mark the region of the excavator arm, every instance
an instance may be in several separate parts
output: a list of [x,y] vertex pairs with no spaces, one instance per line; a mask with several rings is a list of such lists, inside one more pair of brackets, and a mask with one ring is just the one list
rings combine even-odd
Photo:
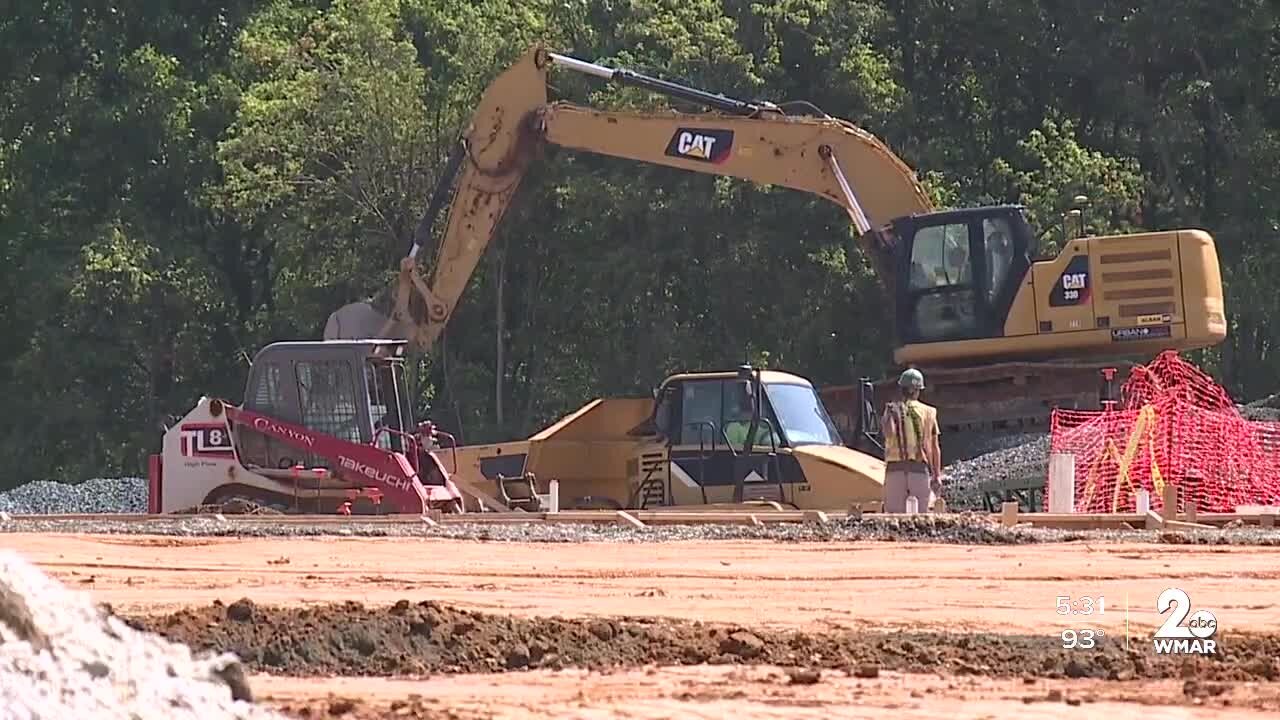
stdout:
[[[382,337],[408,340],[415,350],[427,352],[436,342],[544,142],[569,149],[796,189],[818,195],[846,209],[857,231],[860,245],[893,296],[893,235],[886,223],[893,219],[934,210],[912,170],[873,135],[843,120],[824,115],[790,115],[773,103],[736,100],[632,72],[607,68],[533,47],[487,88],[466,132],[457,144],[404,260],[392,296],[344,307],[329,317],[326,339]],[[548,103],[547,82],[550,69],[557,66],[590,74],[616,83],[640,87],[710,107],[717,112],[704,114],[602,111],[565,102]],[[453,190],[453,200],[429,281],[419,271],[418,253],[430,240],[432,223]]]
[[[959,438],[979,427],[1002,433],[1045,425],[1052,407],[1089,407],[1096,399],[1098,373],[1118,367],[1118,359],[1169,349],[1185,350],[1216,345],[1226,334],[1221,276],[1214,240],[1205,230],[1185,229],[1068,239],[1056,258],[1039,259],[1038,237],[1018,204],[935,211],[913,171],[872,134],[804,103],[746,102],[621,69],[612,69],[533,47],[490,85],[449,160],[393,286],[371,302],[350,304],[330,315],[325,338],[403,338],[415,351],[428,352],[441,334],[532,163],[546,145],[811,192],[845,209],[854,225],[858,243],[884,287],[896,337],[894,363],[921,367],[929,378],[929,396],[944,420],[944,438]],[[548,74],[556,66],[709,108],[710,114],[605,111],[548,100]],[[837,409],[837,423],[858,435],[856,418],[874,416],[872,401],[855,392],[861,386],[826,388],[823,400]],[[451,207],[429,280],[419,272],[418,253],[431,242],[434,219],[447,204]]]

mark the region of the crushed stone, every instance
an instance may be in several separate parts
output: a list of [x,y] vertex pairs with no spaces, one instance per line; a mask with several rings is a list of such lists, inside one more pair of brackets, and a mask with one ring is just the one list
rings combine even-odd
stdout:
[[250,702],[252,695],[238,657],[226,652],[197,658],[187,646],[136,629],[95,605],[86,594],[69,590],[12,551],[0,550],[0,682],[5,689],[4,717],[19,720],[90,718],[97,720],[222,720],[271,720],[285,717]]

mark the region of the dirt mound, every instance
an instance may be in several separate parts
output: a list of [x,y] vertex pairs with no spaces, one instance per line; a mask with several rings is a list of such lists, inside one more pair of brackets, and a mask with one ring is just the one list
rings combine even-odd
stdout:
[[1202,680],[1275,679],[1280,676],[1280,635],[1229,635],[1219,640],[1222,654],[1213,659],[1154,656],[1146,642],[1135,641],[1127,653],[1120,638],[1104,638],[1094,650],[1064,650],[1058,637],[984,634],[833,632],[819,634],[761,630],[661,619],[578,619],[510,617],[461,610],[427,601],[415,604],[403,599],[390,608],[367,608],[357,603],[299,608],[262,607],[245,598],[227,606],[220,603],[163,616],[130,618],[127,622],[199,649],[233,652],[254,670],[295,675],[411,675],[576,667],[599,669],[660,665],[752,663],[841,669],[857,673],[873,673],[879,668],[910,672],[943,672],[977,675],[1129,679],[1193,677]]

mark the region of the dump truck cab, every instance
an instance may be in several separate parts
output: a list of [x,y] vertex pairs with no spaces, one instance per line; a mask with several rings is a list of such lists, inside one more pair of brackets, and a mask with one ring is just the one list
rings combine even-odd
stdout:
[[641,509],[772,504],[784,508],[845,510],[854,504],[872,509],[882,501],[884,461],[846,446],[811,381],[791,373],[742,367],[734,370],[677,373],[666,378],[650,396],[598,398],[522,441],[458,448],[459,474],[473,484],[489,484],[504,501],[519,497],[523,509],[537,509],[535,497],[549,493],[551,479],[557,481],[560,509]]
[[[743,367],[736,371],[676,374],[666,379],[655,393],[657,400],[651,420],[653,429],[668,439],[672,447],[699,448],[704,450],[733,449],[741,453],[811,445],[842,445],[841,437],[812,384],[804,378],[784,372]],[[753,419],[755,423],[754,443],[745,444]]]
[[639,506],[737,503],[765,501],[793,507],[847,507],[850,503],[879,500],[883,471],[878,460],[848,448],[810,380],[793,374],[744,366],[733,371],[683,373],[670,376],[657,390],[652,416],[638,431],[652,434],[652,443],[663,447],[666,462],[661,467],[653,466],[638,483]]

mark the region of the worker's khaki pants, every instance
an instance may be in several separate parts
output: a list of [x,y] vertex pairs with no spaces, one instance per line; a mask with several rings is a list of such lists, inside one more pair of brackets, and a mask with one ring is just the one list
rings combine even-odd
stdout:
[[923,464],[907,464],[899,465],[895,463],[889,465],[886,471],[884,489],[884,513],[905,513],[907,508],[907,496],[917,497],[917,512],[928,512],[934,500],[934,496],[931,484],[931,474]]

